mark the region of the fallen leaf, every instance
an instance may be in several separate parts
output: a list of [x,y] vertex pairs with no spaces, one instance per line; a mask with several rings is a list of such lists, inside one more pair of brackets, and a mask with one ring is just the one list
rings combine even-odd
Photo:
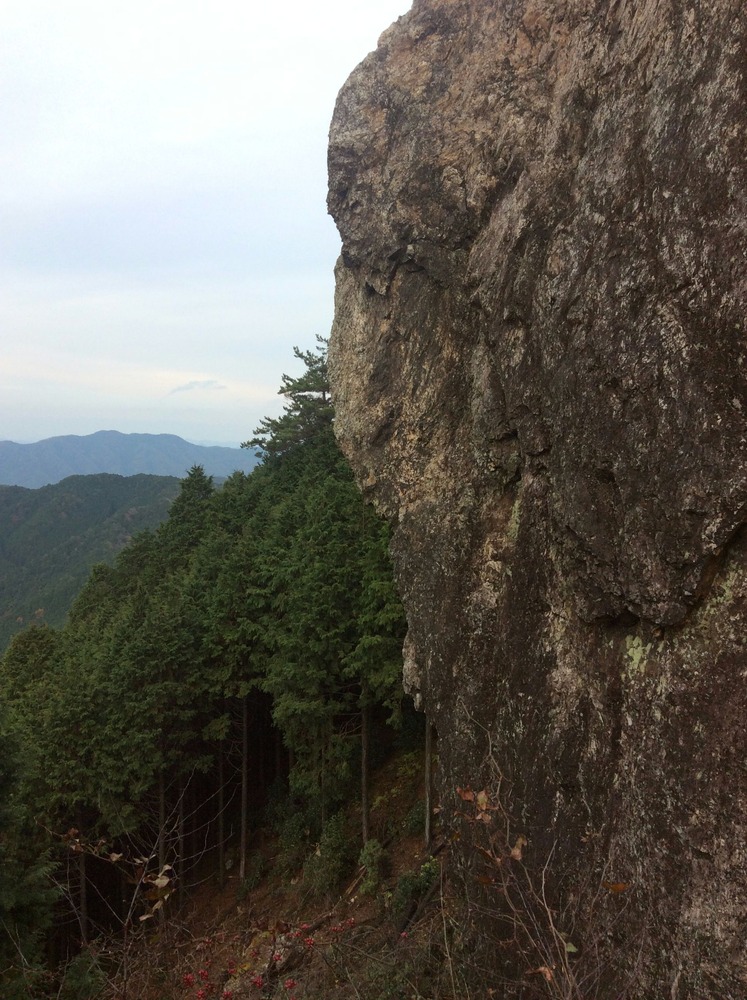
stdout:
[[513,859],[518,861],[522,860],[523,852],[523,848],[527,845],[528,841],[523,835],[519,835],[514,846],[510,851],[510,855]]
[[547,966],[542,966],[531,970],[526,974],[530,975],[535,974],[539,974],[543,976],[548,983],[552,982],[554,978],[554,975],[551,969]]
[[613,883],[606,881],[602,881],[602,887],[613,893],[621,893],[631,888],[631,883],[619,882]]

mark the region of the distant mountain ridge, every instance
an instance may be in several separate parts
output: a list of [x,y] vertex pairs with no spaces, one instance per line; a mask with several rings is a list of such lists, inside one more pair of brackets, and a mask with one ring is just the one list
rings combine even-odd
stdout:
[[229,476],[235,471],[250,472],[258,462],[253,452],[229,447],[196,445],[172,434],[129,434],[108,430],[82,436],[70,435],[55,437],[29,444],[0,441],[0,485],[11,485],[35,488],[57,483],[71,475],[89,475],[105,473],[124,476],[143,474],[183,478],[192,466],[201,465],[207,474],[220,478]]
[[157,527],[168,515],[171,503],[179,493],[180,481],[175,478],[141,474],[131,477],[108,474],[68,477],[62,482],[37,489],[0,485],[0,653],[14,633],[32,621],[61,626],[75,597],[85,582],[93,565],[100,562],[111,563],[119,551],[139,532]]

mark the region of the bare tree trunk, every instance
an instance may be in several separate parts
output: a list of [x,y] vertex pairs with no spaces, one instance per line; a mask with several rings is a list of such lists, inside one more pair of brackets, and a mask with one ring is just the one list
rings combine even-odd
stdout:
[[[159,786],[158,790],[159,798],[159,813],[157,847],[158,862],[159,874],[163,869],[166,864],[166,804],[164,772],[162,767],[159,773]],[[165,918],[164,908],[162,905],[158,911],[158,915],[159,922],[163,922]]]
[[361,822],[362,842],[364,847],[370,838],[369,776],[370,726],[370,707],[366,701],[361,710]]
[[81,934],[81,941],[83,945],[88,945],[88,927],[89,923],[88,912],[88,892],[86,866],[86,853],[82,848],[78,856],[79,890],[79,922]]
[[326,798],[327,789],[326,774],[327,748],[327,727],[325,721],[320,728],[317,744],[317,764],[319,773],[320,793],[320,820],[322,831],[327,821]]
[[225,819],[224,815],[225,805],[225,793],[224,784],[225,780],[224,769],[224,760],[223,741],[219,743],[218,756],[218,853],[219,885],[221,889],[225,886]]
[[249,707],[248,694],[243,698],[242,715],[242,767],[241,796],[240,849],[239,877],[240,885],[244,883],[246,876],[246,866],[248,842],[248,783],[249,729]]
[[178,897],[179,905],[182,906],[185,900],[186,886],[185,872],[186,858],[185,817],[185,799],[188,785],[184,785],[179,796],[178,815],[178,868],[177,873]]
[[275,735],[274,744],[274,770],[273,781],[278,781],[282,773],[282,739],[279,730],[273,730]]
[[127,894],[129,889],[124,869],[120,868],[120,893],[124,914],[122,924],[122,954],[121,979],[122,983],[121,1000],[127,1000],[129,969],[129,932],[134,904],[135,894],[128,901]]
[[424,762],[425,806],[425,823],[424,836],[426,849],[430,850],[432,838],[433,792],[432,763],[432,741],[433,731],[431,722],[426,718]]

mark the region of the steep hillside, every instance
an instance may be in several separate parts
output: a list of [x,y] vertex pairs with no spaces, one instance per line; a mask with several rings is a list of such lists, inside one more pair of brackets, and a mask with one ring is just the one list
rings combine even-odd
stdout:
[[15,486],[0,486],[0,651],[5,648],[12,634],[32,621],[43,621],[53,625],[61,625],[74,598],[85,582],[93,565],[100,562],[111,563],[118,552],[139,532],[157,525],[166,518],[170,504],[179,491],[179,482],[176,478],[142,475],[127,477],[103,474],[70,477],[57,484],[34,490]]
[[[219,880],[207,855],[199,867],[194,888],[158,934],[137,936],[131,951],[125,988],[120,942],[114,934],[98,951],[116,972],[101,1000],[129,995],[142,1000],[205,1000],[206,996],[235,1000],[392,1000],[430,997],[442,1000],[472,1000],[444,949],[459,931],[449,911],[449,889],[442,881],[443,844],[437,839],[429,851],[423,839],[423,750],[395,754],[372,775],[375,833],[383,839],[372,841],[368,866],[359,864],[354,852],[340,865],[338,842],[334,856],[323,841],[307,856],[288,866],[287,848],[262,821],[252,835],[251,870],[243,886],[234,865]],[[357,805],[350,803],[345,832],[348,843],[357,841]],[[226,852],[230,863],[238,846],[231,843]]]
[[[132,943],[156,944],[149,932],[182,923],[178,909],[211,873],[221,886],[228,872],[239,877],[233,887],[246,897],[274,855],[276,879],[294,884],[303,866],[303,899],[288,904],[286,922],[295,921],[306,896],[324,897],[340,889],[364,852],[377,877],[387,849],[395,798],[423,839],[429,812],[401,784],[423,788],[432,739],[401,689],[405,621],[392,577],[386,526],[364,503],[334,438],[325,346],[298,354],[307,369],[298,379],[283,378],[284,415],[264,421],[256,433],[267,459],[250,475],[234,474],[218,490],[199,466],[189,471],[159,528],[137,536],[109,565],[95,567],[61,628],[30,628],[14,636],[0,660],[0,995],[6,999],[124,997],[111,978],[131,974]],[[69,982],[99,957],[103,991],[74,990]],[[370,776],[398,752],[397,788],[372,786]],[[434,882],[434,866],[413,876],[410,895]],[[61,891],[51,899],[43,876],[51,871]],[[163,980],[156,995],[166,1000]],[[130,997],[146,995],[133,986]]]
[[[339,96],[330,135],[330,208],[342,237],[330,362],[339,437],[362,486],[393,524],[395,569],[409,621],[406,679],[439,731],[443,814],[457,840],[466,911],[476,934],[463,959],[502,996],[531,996],[743,999],[747,991],[747,839],[745,827],[747,736],[747,330],[746,116],[747,10],[739,0],[648,0],[601,3],[591,0],[415,0],[413,10],[382,36],[378,49],[355,70]],[[481,813],[501,820],[496,831],[464,806],[466,785],[485,790]]]
[[69,476],[105,473],[127,476],[146,474],[183,478],[192,466],[201,465],[207,474],[220,478],[227,477],[237,470],[249,472],[257,465],[257,459],[252,451],[215,446],[198,446],[171,434],[125,434],[115,431],[100,431],[86,436],[69,435],[51,438],[31,444],[0,441],[0,484],[23,486],[33,488],[56,483]]

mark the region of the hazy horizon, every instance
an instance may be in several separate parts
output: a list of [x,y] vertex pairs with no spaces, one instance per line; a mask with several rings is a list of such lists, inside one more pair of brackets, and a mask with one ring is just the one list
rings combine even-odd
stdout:
[[409,0],[294,2],[280,9],[225,2],[209,8],[198,0],[135,0],[125,8],[98,7],[81,0],[10,0],[4,6],[0,53],[0,155],[4,164],[0,240],[0,438],[26,444],[65,434],[86,435],[108,426],[126,433],[173,433],[187,440],[243,441],[249,438],[262,417],[279,413],[283,401],[276,395],[282,373],[300,371],[291,348],[312,348],[317,334],[328,335],[333,313],[333,268],[340,242],[325,207],[327,131],[338,89],[392,21],[410,7]]
[[[98,433],[111,431],[123,434],[138,434],[156,436],[167,432],[122,432],[114,428],[99,428],[99,430],[84,434],[54,434],[40,438],[23,440],[7,438],[0,438],[0,443],[10,443],[22,445],[29,444],[35,444],[61,437],[89,437]],[[180,437],[188,443],[204,447],[220,447],[241,449],[241,442],[234,442],[210,440],[195,440],[178,435],[173,436]]]

